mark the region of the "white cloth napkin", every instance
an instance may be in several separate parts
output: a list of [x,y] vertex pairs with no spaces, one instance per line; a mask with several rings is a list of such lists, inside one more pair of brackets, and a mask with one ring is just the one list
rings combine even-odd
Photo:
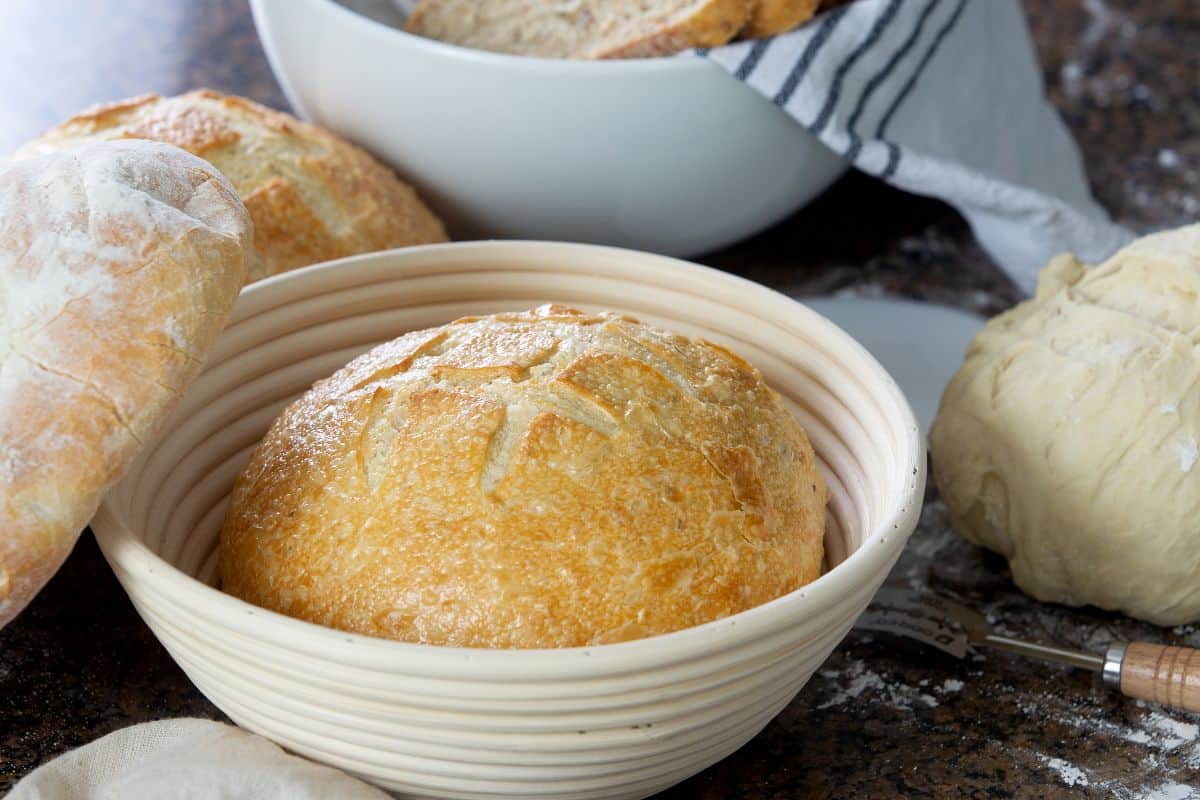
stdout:
[[388,794],[339,771],[292,756],[262,737],[216,722],[198,719],[175,719],[129,726],[46,763],[20,781],[9,794],[6,800],[134,800],[168,798],[175,800],[388,800]]
[[766,40],[743,42],[699,52],[775,103],[858,169],[912,193],[935,197],[951,203],[965,216],[982,246],[1024,290],[1033,293],[1037,273],[1053,255],[1071,250],[1088,263],[1100,262],[1132,237],[1091,198],[1079,150],[1046,97],[1040,71],[1020,5],[1016,0],[856,0],[831,10],[793,32]]

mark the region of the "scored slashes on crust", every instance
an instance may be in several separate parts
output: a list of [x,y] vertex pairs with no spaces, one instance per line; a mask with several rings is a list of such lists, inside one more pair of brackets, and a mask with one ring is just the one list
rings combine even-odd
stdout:
[[287,408],[263,439],[237,483],[222,533],[220,562],[224,590],[258,605],[326,626],[412,642],[479,647],[557,647],[621,641],[692,626],[766,602],[816,578],[820,572],[826,490],[801,427],[755,369],[722,347],[658,330],[624,317],[550,306],[531,312],[473,318],[403,336],[360,357]]

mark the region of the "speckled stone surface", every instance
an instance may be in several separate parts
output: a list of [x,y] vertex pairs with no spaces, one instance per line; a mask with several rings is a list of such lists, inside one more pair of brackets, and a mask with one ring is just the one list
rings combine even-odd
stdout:
[[[854,631],[782,716],[739,753],[663,795],[667,798],[1085,797],[1200,799],[1200,717],[1146,706],[1111,695],[1090,675],[985,652],[961,661],[920,645],[881,634]],[[1097,195],[1122,223],[1142,232],[1200,218],[1200,3],[1188,0],[1026,0],[1030,23],[1044,65],[1050,96],[1080,140]],[[281,106],[284,101],[266,65],[244,3],[237,0],[125,0],[120,4],[83,4],[65,0],[3,0],[0,10],[0,152],[5,152],[83,105],[147,91],[175,92],[203,84]],[[65,567],[22,617],[0,633],[0,791],[47,758],[125,725],[168,716],[194,715],[221,719],[140,622],[87,533]],[[703,260],[793,294],[844,292],[922,298],[991,314],[1013,304],[1019,295],[975,245],[963,220],[941,203],[909,197],[858,175],[849,175],[809,208],[757,238]],[[1014,590],[1002,560],[964,543],[950,532],[942,506],[932,489],[920,527],[894,576],[903,583],[930,585],[981,607],[1010,634],[1099,650],[1114,635],[1200,645],[1197,628],[1157,629],[1102,612],[1036,604]]]

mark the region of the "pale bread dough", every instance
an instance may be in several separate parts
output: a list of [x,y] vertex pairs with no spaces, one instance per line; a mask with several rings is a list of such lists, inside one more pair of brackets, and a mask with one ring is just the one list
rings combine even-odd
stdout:
[[1200,271],[1200,224],[1141,238],[1100,266],[1086,267],[1067,254],[1054,259],[1043,271],[1036,296],[990,322],[971,344],[963,366],[947,388],[930,435],[934,473],[957,530],[968,539],[1007,556],[1017,585],[1038,599],[1075,605],[1092,604],[1167,626],[1200,619]]

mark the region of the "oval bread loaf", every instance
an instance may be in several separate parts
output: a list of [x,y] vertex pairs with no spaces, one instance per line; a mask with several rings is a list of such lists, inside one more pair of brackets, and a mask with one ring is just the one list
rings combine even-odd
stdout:
[[581,646],[634,639],[701,624],[767,602],[817,578],[821,569],[827,491],[804,431],[754,368],[722,347],[657,330],[626,317],[548,306],[535,311],[464,319],[439,328],[414,332],[374,349],[304,395],[278,417],[238,479],[221,535],[220,566],[224,590],[265,608],[342,630],[425,644],[504,648]]
[[251,239],[250,219],[234,189],[211,165],[176,148],[152,142],[99,143],[0,166],[0,627],[13,618],[57,570],[97,507],[104,490],[117,479],[199,369],[243,283]]
[[39,154],[91,140],[141,138],[171,143],[211,162],[239,191],[254,223],[255,257],[248,268],[251,282],[306,265],[365,252],[447,240],[443,225],[411,188],[364,151],[321,128],[240,97],[199,90],[175,97],[143,96],[98,106],[78,114],[17,152],[17,157]]

